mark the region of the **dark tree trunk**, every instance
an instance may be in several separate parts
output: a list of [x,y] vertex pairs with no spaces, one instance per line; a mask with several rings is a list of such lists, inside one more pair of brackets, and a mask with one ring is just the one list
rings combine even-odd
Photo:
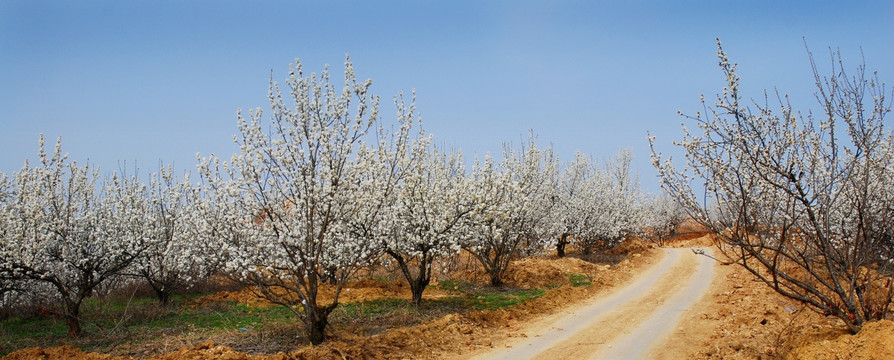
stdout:
[[69,329],[68,335],[75,337],[82,335],[83,331],[81,327],[80,320],[79,312],[80,308],[80,303],[76,302],[66,301],[65,308],[65,319]]
[[499,274],[495,274],[492,270],[490,276],[490,282],[491,286],[499,288],[505,286],[505,284]]
[[166,286],[158,282],[153,281],[146,277],[147,281],[152,289],[159,303],[166,306],[169,302],[172,292],[173,286]]
[[416,279],[417,280],[410,283],[412,295],[412,301],[414,306],[420,306],[422,302],[422,296],[425,289],[430,283],[430,277],[426,279],[422,279],[421,277]]
[[337,305],[337,303],[332,304],[324,307],[317,306],[313,303],[306,307],[305,320],[305,328],[306,334],[310,342],[314,345],[318,345],[324,342],[325,338],[325,330],[328,325],[328,317],[331,312]]
[[170,299],[171,293],[167,291],[161,290],[160,291],[156,291],[156,296],[160,304],[164,305],[168,305]]
[[568,243],[568,238],[569,234],[568,233],[564,233],[560,235],[560,236],[557,243],[556,242],[557,257],[562,258],[566,256],[565,248]]
[[496,249],[481,249],[473,250],[467,249],[465,250],[475,257],[484,268],[490,278],[491,285],[495,287],[501,287],[506,284],[502,281],[502,276],[509,264],[510,254],[504,253]]
[[413,305],[419,307],[422,302],[422,296],[424,291],[430,283],[431,277],[431,266],[434,260],[433,256],[429,255],[428,250],[424,249],[419,259],[417,275],[414,277],[410,270],[408,261],[400,254],[393,251],[386,251],[390,256],[396,260],[401,270],[411,289]]

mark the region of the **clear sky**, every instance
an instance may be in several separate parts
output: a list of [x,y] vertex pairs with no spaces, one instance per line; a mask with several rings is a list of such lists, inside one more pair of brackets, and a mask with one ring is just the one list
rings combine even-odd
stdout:
[[653,132],[666,152],[673,153],[670,141],[681,136],[678,109],[691,114],[699,110],[699,94],[711,97],[721,90],[724,79],[717,68],[715,37],[721,38],[732,60],[738,63],[745,93],[760,98],[763,90],[776,88],[791,94],[796,109],[816,108],[803,37],[819,59],[821,69],[828,69],[828,47],[840,48],[850,69],[859,64],[862,49],[868,68],[878,70],[882,81],[894,82],[894,3],[890,1],[441,1],[34,1],[0,0],[0,172],[11,174],[36,155],[39,133],[46,134],[50,148],[58,135],[63,137],[63,149],[82,162],[88,159],[106,172],[116,171],[125,161],[130,170],[135,162],[144,174],[155,170],[160,160],[182,169],[194,169],[196,152],[227,157],[235,150],[232,142],[237,108],[269,107],[266,98],[269,76],[282,83],[294,58],[300,58],[307,72],[319,72],[327,62],[338,80],[346,52],[350,53],[358,78],[373,78],[373,92],[381,96],[384,121],[392,121],[394,94],[417,90],[417,104],[426,128],[442,146],[462,148],[467,157],[499,152],[502,141],[518,142],[532,129],[542,144],[553,144],[562,159],[569,160],[578,149],[601,161],[623,148],[632,149],[643,188],[659,190],[650,162],[646,133]]

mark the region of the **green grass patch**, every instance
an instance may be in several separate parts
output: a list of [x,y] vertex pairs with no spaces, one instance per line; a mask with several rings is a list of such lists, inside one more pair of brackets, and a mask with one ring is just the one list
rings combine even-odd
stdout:
[[35,346],[50,347],[68,343],[89,351],[102,351],[117,340],[125,338],[134,343],[149,341],[164,334],[177,334],[198,330],[221,331],[262,329],[275,324],[291,324],[297,322],[296,316],[288,309],[281,306],[263,307],[252,307],[229,302],[219,302],[192,307],[190,301],[177,301],[167,306],[160,305],[152,297],[130,300],[108,299],[104,302],[91,301],[86,303],[82,312],[84,336],[76,338],[67,337],[68,327],[64,319],[33,314],[9,317],[0,321],[0,357],[19,348]]
[[[269,341],[270,349],[287,350],[295,347],[296,335],[300,337],[301,325],[296,315],[283,306],[255,307],[224,301],[197,304],[193,299],[199,294],[173,297],[169,305],[161,305],[152,296],[135,296],[113,297],[86,301],[82,310],[84,336],[75,339],[67,336],[68,327],[64,319],[43,314],[30,310],[0,319],[0,357],[18,349],[35,346],[50,347],[66,343],[88,351],[104,352],[121,351],[121,343],[127,349],[153,349],[157,343],[168,343],[181,337],[189,340],[197,334],[208,338],[222,337],[235,342],[228,345],[238,349],[240,345],[253,350],[259,340]],[[330,323],[337,332],[347,332],[362,335],[373,335],[397,328],[416,325],[439,318],[447,314],[507,308],[544,295],[546,289],[493,288],[462,281],[448,279],[439,283],[433,287],[449,291],[454,295],[433,299],[425,299],[420,306],[414,306],[408,299],[380,299],[358,303],[341,303],[330,316]]]
[[592,278],[586,275],[581,274],[569,273],[567,275],[573,287],[588,286],[592,285]]
[[477,294],[471,294],[465,299],[471,307],[480,310],[493,310],[510,307],[521,303],[528,300],[538,298],[544,294],[546,290],[540,289],[512,289],[508,290],[494,290],[478,292]]
[[446,280],[439,281],[437,287],[438,289],[448,291],[456,291],[466,293],[472,291],[478,287],[474,284],[469,282],[456,280],[452,279],[444,279]]
[[193,308],[181,308],[166,313],[152,321],[146,322],[142,325],[149,329],[172,328],[225,329],[249,328],[271,322],[295,321],[296,317],[290,310],[282,306],[260,307],[252,307],[231,302],[222,302],[216,304]]
[[400,310],[407,311],[411,311],[415,308],[406,300],[398,299],[379,299],[365,302],[340,304],[333,312],[333,315],[343,316],[349,318],[367,318]]
[[12,341],[45,337],[50,336],[58,336],[65,335],[68,330],[68,326],[64,320],[54,318],[34,317],[29,316],[27,317],[11,317],[0,321],[0,337]]

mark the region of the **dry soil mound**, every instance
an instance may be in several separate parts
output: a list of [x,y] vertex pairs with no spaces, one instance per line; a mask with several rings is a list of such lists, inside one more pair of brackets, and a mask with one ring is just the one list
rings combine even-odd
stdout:
[[118,360],[131,359],[124,357],[117,357],[109,355],[94,353],[86,353],[75,347],[67,345],[49,348],[41,348],[37,347],[22,349],[9,354],[2,359],[7,360],[48,360],[52,359],[81,360]]
[[568,274],[578,274],[592,277],[596,275],[598,271],[607,269],[607,266],[601,266],[579,259],[566,257],[552,260],[540,258],[527,258],[513,262],[506,272],[504,280],[515,286],[529,288],[541,288],[549,286],[561,286],[570,284]]
[[887,320],[865,323],[862,330],[855,335],[843,335],[831,340],[826,340],[806,345],[795,350],[788,354],[787,359],[894,359],[894,322]]
[[617,246],[606,251],[607,254],[616,255],[628,254],[643,253],[650,249],[654,248],[655,246],[640,239],[636,238],[632,238],[625,240]]
[[[411,299],[411,293],[408,285],[403,281],[391,282],[382,282],[368,279],[347,283],[339,295],[339,303],[348,303],[363,302],[381,299]],[[219,301],[231,301],[253,307],[279,306],[255,295],[257,294],[251,287],[236,291],[224,291],[202,297],[195,300],[195,307]],[[323,304],[331,303],[334,298],[336,289],[334,285],[321,284],[318,295],[318,301]],[[424,298],[432,298],[441,297],[448,293],[439,289],[431,288],[425,291]]]

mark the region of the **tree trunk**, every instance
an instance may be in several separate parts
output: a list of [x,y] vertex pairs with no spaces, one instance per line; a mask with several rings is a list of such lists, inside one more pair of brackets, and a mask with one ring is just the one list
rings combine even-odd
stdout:
[[556,245],[557,255],[557,257],[562,258],[566,256],[565,249],[566,245],[568,244],[568,240],[567,239],[569,235],[568,233],[565,233],[561,234]]
[[305,321],[305,332],[311,344],[318,345],[324,342],[325,338],[325,329],[328,325],[328,317],[331,312],[337,305],[337,303],[332,304],[321,308],[315,304],[309,304],[306,306]]
[[398,253],[393,251],[386,251],[390,256],[396,260],[405,278],[411,289],[413,306],[421,306],[423,292],[430,283],[431,277],[431,265],[434,261],[434,257],[429,255],[428,250],[424,249],[419,259],[417,276],[414,277],[409,268],[408,260]]
[[156,296],[160,304],[164,305],[168,305],[169,303],[171,293],[167,291],[158,291],[156,292]]
[[65,308],[65,314],[66,324],[68,325],[69,329],[68,335],[75,337],[82,335],[83,332],[80,324],[79,313],[80,304],[74,302],[66,301]]
[[490,282],[491,286],[499,288],[505,286],[505,284],[502,279],[502,273],[503,272],[499,271],[498,267],[495,266],[490,269],[489,273],[490,277]]
[[422,302],[422,296],[424,291],[430,282],[430,278],[424,279],[420,277],[410,283],[411,290],[412,294],[412,301],[414,306],[420,306]]
[[170,287],[167,287],[163,284],[154,282],[148,278],[146,278],[150,286],[154,292],[156,297],[160,304],[165,305],[169,303],[170,296],[172,291],[169,291]]

